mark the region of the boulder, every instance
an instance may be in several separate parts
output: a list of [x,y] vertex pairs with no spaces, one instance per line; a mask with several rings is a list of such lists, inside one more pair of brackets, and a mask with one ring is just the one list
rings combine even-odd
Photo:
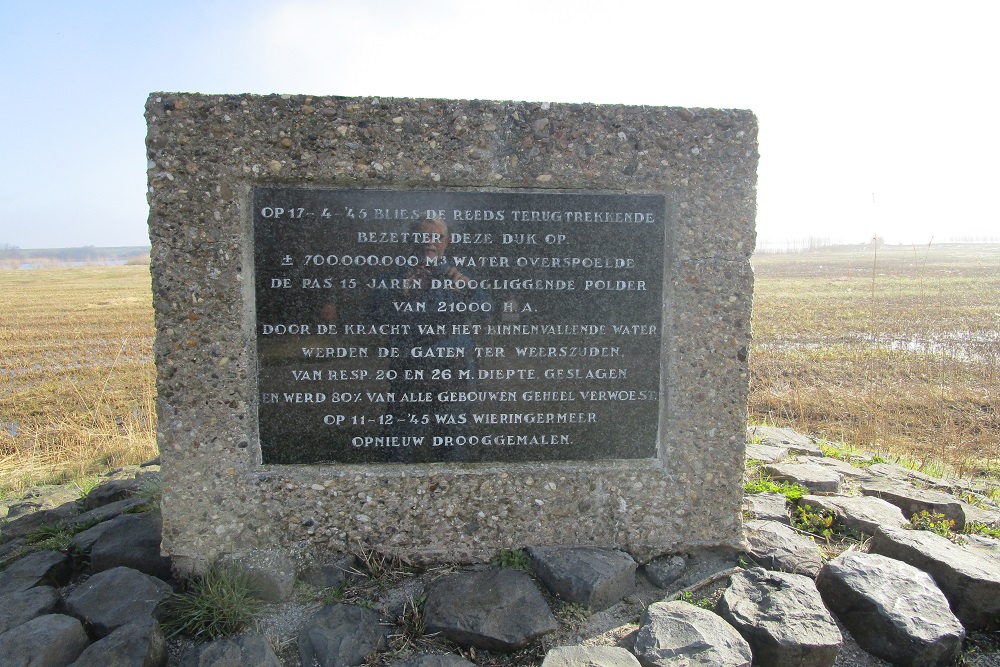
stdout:
[[747,434],[748,440],[757,442],[764,445],[775,447],[784,447],[792,453],[816,456],[823,456],[822,448],[810,438],[791,429],[768,426],[755,426],[748,428]]
[[844,477],[855,479],[859,479],[866,478],[870,476],[867,470],[860,468],[849,463],[836,458],[821,456],[804,456],[798,458],[798,462],[826,467],[835,471]]
[[842,476],[834,470],[826,467],[812,464],[788,463],[766,464],[763,469],[772,479],[801,485],[813,493],[839,493]]
[[611,646],[564,646],[553,648],[547,652],[542,663],[542,667],[639,667],[640,663],[629,651],[623,648]]
[[871,475],[883,477],[902,482],[917,482],[925,486],[942,491],[951,491],[952,483],[948,480],[931,476],[919,471],[888,463],[877,463],[868,467],[867,471]]
[[205,643],[187,652],[180,661],[179,667],[282,667],[282,663],[277,657],[266,638],[257,633],[250,632]]
[[71,558],[67,555],[56,551],[44,550],[31,553],[15,561],[0,573],[0,594],[5,594],[23,591],[36,586],[51,586],[57,588],[64,586],[69,580],[72,573]]
[[[8,514],[8,518],[0,527],[0,542],[7,542],[24,536],[42,526],[66,521],[79,513],[75,500],[65,502],[58,506],[51,509],[41,509],[37,511],[26,510],[19,514]],[[19,507],[13,504],[10,508],[11,513],[19,511]]]
[[293,591],[295,580],[295,563],[285,552],[277,549],[261,550],[245,554],[226,556],[221,564],[234,566],[245,574],[251,589],[256,598],[269,602],[282,602],[289,599]]
[[831,511],[835,514],[837,523],[848,529],[872,536],[881,524],[899,528],[909,522],[898,507],[880,498],[869,496],[843,496],[829,495],[825,496],[807,495],[800,500],[801,504],[810,506],[815,509]]
[[315,587],[323,589],[340,587],[347,580],[356,576],[357,567],[355,557],[350,554],[345,554],[335,559],[324,562],[314,562],[303,568],[300,578],[307,583]]
[[734,628],[713,612],[700,608],[685,602],[674,601],[656,603],[649,606],[640,619],[640,626],[635,639],[634,653],[643,667],[664,667],[682,664],[691,667],[750,667],[752,655],[750,646]]
[[94,486],[87,494],[82,503],[84,510],[89,510],[134,496],[139,491],[140,481],[134,479],[113,479]]
[[960,547],[945,538],[928,531],[886,527],[877,530],[870,543],[868,551],[901,561],[929,574],[948,600],[953,612],[968,630],[997,629],[1000,616],[1000,562],[973,549]]
[[766,492],[745,495],[744,502],[746,508],[754,519],[764,521],[774,521],[788,525],[791,524],[788,510],[786,497],[782,494],[773,492]]
[[165,638],[159,623],[154,620],[148,619],[121,626],[102,639],[87,647],[70,667],[164,667],[167,663],[167,654]]
[[171,588],[162,580],[126,567],[117,567],[93,575],[74,590],[66,599],[66,608],[69,613],[83,621],[92,635],[99,637],[107,636],[116,629],[131,622],[144,621],[158,616],[160,606],[171,594]]
[[954,523],[953,529],[957,532],[961,532],[965,525],[965,515],[960,500],[943,492],[924,489],[919,489],[904,483],[887,480],[872,479],[861,482],[862,495],[878,497],[900,508],[905,518],[909,519],[924,510],[932,514],[942,514]]
[[984,509],[960,500],[959,502],[962,509],[965,521],[965,525],[972,523],[978,523],[990,526],[997,527],[1000,523],[1000,511],[993,509]]
[[816,585],[828,607],[838,616],[863,649],[894,664],[912,667],[948,666],[959,655],[965,635],[964,628],[949,608],[948,601],[929,575],[903,562],[872,553],[850,552],[826,564],[817,578]]
[[765,463],[775,463],[783,461],[788,458],[789,452],[787,448],[766,445],[758,443],[747,443],[744,457],[748,460],[759,461]]
[[71,542],[75,549],[81,553],[89,556],[94,546],[100,537],[115,524],[111,521],[106,521],[97,524],[73,536]]
[[335,604],[323,606],[306,624],[298,636],[298,648],[303,665],[319,665],[323,667],[348,667],[365,664],[366,658],[376,651],[383,650],[387,644],[387,629],[382,623],[378,613],[372,610],[352,605]]
[[966,547],[989,557],[996,559],[1000,559],[1000,540],[983,535],[965,534],[963,537]]
[[636,562],[626,553],[614,550],[582,546],[578,547],[530,547],[527,551],[532,569],[549,591],[565,601],[582,604],[595,611],[603,610],[618,602],[626,595],[635,591]]
[[812,579],[801,575],[753,568],[733,575],[718,604],[718,611],[722,617],[735,627],[752,648],[755,664],[764,667],[829,667],[834,664],[843,641],[835,621],[824,605]]
[[99,572],[119,567],[130,568],[166,580],[172,577],[170,557],[161,556],[160,551],[162,524],[162,516],[157,512],[144,512],[136,514],[124,514],[109,521],[108,526],[93,543],[90,553],[92,572]]
[[458,573],[442,577],[428,586],[424,614],[427,634],[438,632],[445,638],[461,645],[506,652],[518,650],[539,637],[557,629],[557,623],[548,606],[530,577],[518,570],[503,568]]
[[23,591],[0,595],[0,610],[4,610],[0,617],[0,634],[1,634],[39,616],[55,612],[61,600],[59,595],[54,588],[47,586],[36,586]]
[[0,663],[5,667],[64,667],[74,661],[88,644],[88,637],[79,621],[72,617],[59,614],[50,614],[37,617],[0,635]]
[[801,574],[813,578],[818,574],[823,565],[822,554],[813,540],[797,533],[787,526],[778,522],[751,520],[746,523],[744,528],[749,547],[749,554],[755,562],[767,569]]
[[[644,575],[655,585],[671,594],[723,571],[733,568],[738,564],[740,553],[733,549],[701,549],[687,554],[678,554],[656,558],[642,568]],[[670,575],[662,578],[657,577],[665,573]]]
[[662,589],[667,589],[683,575],[687,566],[687,559],[679,554],[659,556],[642,566],[641,570],[643,575],[655,586]]
[[85,523],[100,522],[104,522],[149,504],[148,499],[137,497],[131,497],[112,502],[108,504],[99,506],[75,517],[69,522],[73,525],[77,525]]

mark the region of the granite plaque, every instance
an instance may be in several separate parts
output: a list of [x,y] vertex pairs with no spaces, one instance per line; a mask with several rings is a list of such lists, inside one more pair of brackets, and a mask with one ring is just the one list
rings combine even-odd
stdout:
[[264,463],[354,463],[636,459],[655,457],[660,400],[660,371],[663,298],[665,197],[658,195],[508,191],[351,190],[261,187],[253,189],[253,211],[259,435]]

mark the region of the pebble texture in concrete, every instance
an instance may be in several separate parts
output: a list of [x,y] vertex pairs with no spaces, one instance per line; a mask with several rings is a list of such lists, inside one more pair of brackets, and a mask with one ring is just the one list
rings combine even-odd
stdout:
[[[358,542],[390,549],[415,561],[485,561],[499,549],[535,544],[601,545],[624,549],[640,561],[684,547],[738,546],[748,376],[757,154],[757,121],[749,111],[480,101],[152,93],[146,103],[149,215],[156,336],[158,437],[164,478],[163,547],[181,571],[201,567],[219,555],[280,546],[296,557],[315,558]],[[256,356],[248,209],[251,188],[264,185],[358,188],[546,188],[665,195],[668,210],[661,359],[663,388],[656,459],[509,465],[262,466],[256,431]]]

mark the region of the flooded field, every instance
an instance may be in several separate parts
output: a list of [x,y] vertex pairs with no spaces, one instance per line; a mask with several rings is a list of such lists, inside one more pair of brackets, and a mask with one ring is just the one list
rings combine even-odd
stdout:
[[879,249],[825,249],[805,253],[756,255],[753,261],[757,278],[753,320],[754,336],[750,409],[752,420],[788,425],[825,437],[927,458],[938,457],[962,469],[996,467],[1000,445],[1000,245],[885,246]]

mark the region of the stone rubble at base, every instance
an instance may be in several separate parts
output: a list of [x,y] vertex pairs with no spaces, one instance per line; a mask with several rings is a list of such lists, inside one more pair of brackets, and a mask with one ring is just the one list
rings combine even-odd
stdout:
[[[753,648],[755,664],[882,665],[858,646],[898,665],[950,665],[968,631],[996,629],[1000,583],[1000,540],[975,535],[962,546],[926,531],[900,529],[902,513],[890,502],[912,503],[916,485],[976,494],[975,516],[1000,522],[1000,509],[985,496],[989,489],[954,480],[916,478],[880,463],[871,476],[857,480],[849,488],[893,487],[880,498],[858,495],[810,495],[799,501],[832,512],[837,523],[864,532],[878,524],[870,554],[852,550],[823,565],[817,545],[777,520],[774,498],[768,505],[767,521],[747,519],[747,550],[739,567],[736,553],[665,554],[638,567],[626,552],[592,547],[528,548],[534,579],[518,571],[478,565],[439,579],[437,584],[405,589],[411,600],[427,594],[426,617],[453,642],[439,645],[437,653],[388,654],[405,608],[401,591],[390,592],[376,610],[345,604],[312,606],[277,655],[262,634],[250,633],[197,646],[177,655],[177,642],[165,641],[160,623],[163,599],[178,587],[158,550],[159,517],[157,511],[134,513],[147,502],[135,494],[157,473],[145,471],[130,479],[122,474],[94,488],[82,504],[55,490],[34,493],[3,508],[9,517],[0,524],[0,609],[0,653],[30,664],[87,666],[113,664],[207,666],[227,664],[298,665],[301,655],[328,664],[361,664],[362,658],[379,650],[382,662],[415,667],[467,667],[471,663],[454,653],[440,654],[443,645],[471,657],[470,651],[536,651],[554,636],[568,644],[620,608],[639,608],[637,600],[662,601],[620,635],[596,630],[586,643],[549,649],[546,665],[659,665],[683,658],[691,664],[749,664],[743,644]],[[339,554],[328,563],[299,565],[275,552],[240,561],[258,578],[258,594],[272,599],[293,596],[288,573],[330,588],[353,584],[363,569],[350,554]],[[830,616],[811,631],[781,634],[762,620],[788,611],[789,602],[775,592],[794,584],[799,602],[809,598],[815,618]],[[103,521],[77,534],[67,553],[43,550],[16,558],[33,531],[51,524],[87,525],[97,518]],[[691,602],[731,580],[714,613],[689,603],[669,602],[686,589]],[[557,630],[568,608],[590,619],[570,633]],[[697,630],[727,618],[734,635]],[[984,664],[998,653],[966,654],[969,664]],[[782,447],[759,428],[755,431],[765,447]],[[910,604],[935,613],[898,613]],[[777,437],[798,442],[801,436],[783,431]],[[843,637],[837,631],[827,608],[837,616]],[[375,633],[359,635],[359,623]],[[851,645],[858,659],[843,655]]]

